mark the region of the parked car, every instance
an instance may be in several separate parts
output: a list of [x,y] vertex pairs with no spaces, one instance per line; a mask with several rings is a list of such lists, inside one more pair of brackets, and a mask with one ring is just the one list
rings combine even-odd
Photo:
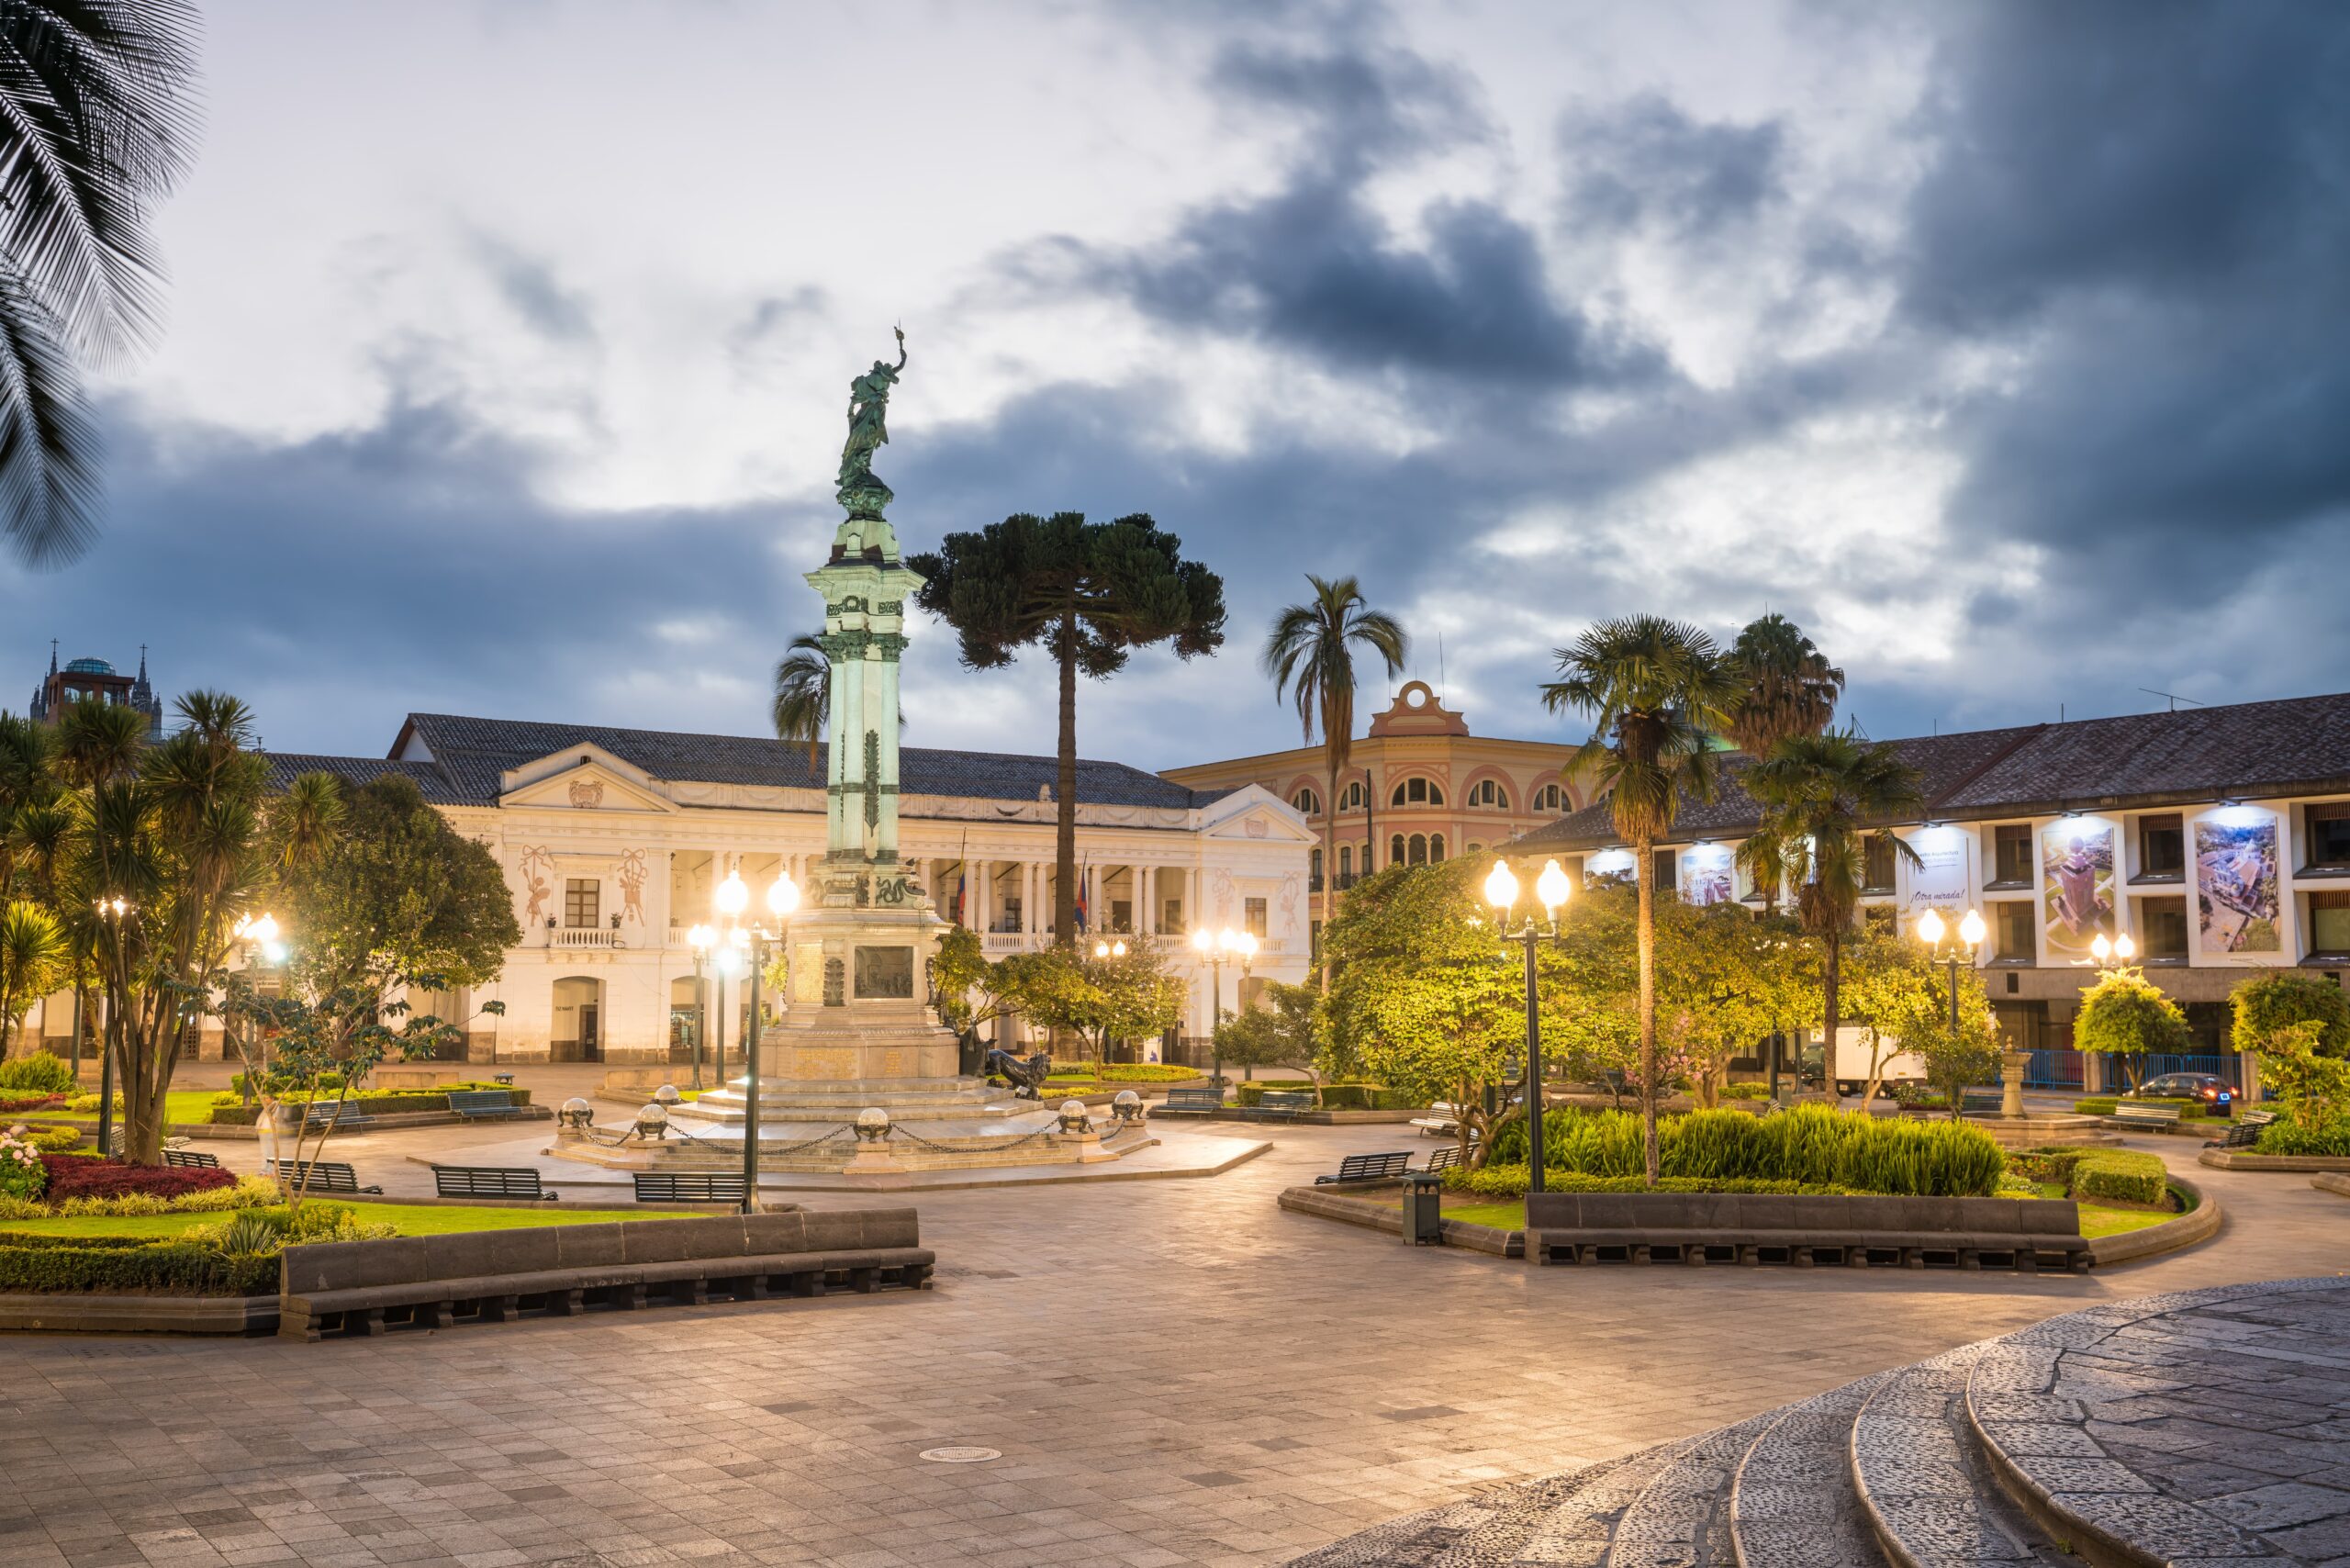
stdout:
[[2125,1099],[2199,1100],[2217,1114],[2224,1115],[2232,1112],[2234,1091],[2223,1079],[2212,1074],[2193,1072],[2175,1072],[2157,1076],[2121,1095]]

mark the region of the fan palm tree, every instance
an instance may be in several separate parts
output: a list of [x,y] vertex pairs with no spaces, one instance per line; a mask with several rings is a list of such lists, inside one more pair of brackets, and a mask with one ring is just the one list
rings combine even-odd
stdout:
[[1844,671],[1830,665],[1808,637],[1788,618],[1774,611],[1751,622],[1739,633],[1730,652],[1747,688],[1730,713],[1728,734],[1751,757],[1763,758],[1781,739],[1798,734],[1818,734],[1830,725],[1846,681]]
[[149,720],[130,707],[85,699],[65,705],[59,719],[58,767],[71,784],[86,789],[122,778],[135,770],[145,745]]
[[0,1059],[12,1056],[17,1023],[35,1002],[61,984],[68,974],[69,948],[65,938],[50,913],[28,902],[8,902],[0,913]]
[[18,561],[39,567],[63,565],[84,553],[95,535],[96,439],[77,380],[74,357],[116,358],[151,339],[157,320],[158,268],[147,229],[151,209],[187,169],[196,131],[193,98],[197,20],[190,0],[9,0],[0,6],[0,528]]
[[[1323,863],[1326,929],[1337,903],[1335,842],[1338,777],[1349,760],[1357,680],[1354,660],[1356,644],[1379,655],[1390,678],[1402,673],[1408,651],[1408,634],[1390,614],[1371,608],[1352,576],[1327,581],[1307,573],[1313,594],[1307,602],[1287,606],[1277,616],[1261,654],[1262,666],[1275,683],[1277,701],[1286,695],[1292,699],[1306,742],[1311,743],[1318,722],[1323,738],[1326,766]],[[1326,954],[1320,963],[1322,991],[1327,994],[1331,973]]]
[[[1762,808],[1759,829],[1739,850],[1752,878],[1795,888],[1795,915],[1805,931],[1823,943],[1823,1020],[1828,1082],[1833,1085],[1835,1044],[1840,1020],[1840,965],[1843,943],[1853,924],[1865,879],[1866,824],[1916,812],[1924,803],[1920,776],[1888,745],[1869,745],[1848,728],[1779,739],[1769,756],[1748,769],[1741,781]],[[1913,866],[1921,863],[1915,850],[1897,835],[1888,835],[1897,855]]]
[[1541,686],[1545,708],[1587,714],[1594,729],[1571,763],[1608,794],[1614,825],[1637,856],[1637,938],[1639,1042],[1646,1175],[1652,1188],[1661,1175],[1656,1112],[1659,1070],[1655,1013],[1654,842],[1672,829],[1684,798],[1710,801],[1716,778],[1709,733],[1724,727],[1743,687],[1735,664],[1706,631],[1662,617],[1641,613],[1595,624],[1556,655],[1562,680]]
[[831,666],[819,635],[805,634],[792,638],[786,655],[774,668],[771,718],[778,739],[806,743],[811,773],[816,766],[829,715],[831,694]]

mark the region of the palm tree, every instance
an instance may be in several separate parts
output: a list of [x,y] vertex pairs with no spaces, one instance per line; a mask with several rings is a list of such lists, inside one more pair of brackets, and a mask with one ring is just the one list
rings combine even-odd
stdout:
[[1615,827],[1637,856],[1637,939],[1642,1107],[1647,1181],[1653,1187],[1661,1174],[1656,1114],[1659,1068],[1656,1045],[1653,846],[1676,822],[1682,798],[1710,801],[1716,778],[1709,733],[1724,727],[1743,687],[1734,663],[1701,628],[1642,613],[1598,623],[1556,655],[1562,679],[1541,687],[1543,704],[1551,711],[1574,710],[1591,717],[1593,733],[1571,761],[1608,793]]
[[1782,738],[1822,733],[1832,720],[1846,678],[1843,670],[1830,665],[1807,636],[1784,615],[1773,612],[1750,622],[1738,636],[1730,654],[1748,687],[1731,712],[1728,734],[1751,758],[1762,759]]
[[59,720],[58,766],[63,776],[74,785],[86,789],[119,778],[135,770],[145,744],[149,720],[130,707],[85,699],[65,705]]
[[0,7],[0,528],[18,561],[36,566],[62,566],[86,550],[95,534],[96,434],[86,412],[73,362],[78,353],[110,359],[144,343],[156,327],[159,273],[147,229],[151,209],[186,171],[196,133],[193,97],[197,18],[189,0],[12,0]]
[[12,1056],[18,1017],[62,980],[67,971],[68,946],[54,919],[45,911],[28,902],[8,902],[0,913],[0,1059]]
[[[1888,745],[1865,744],[1848,727],[1814,735],[1792,735],[1777,741],[1769,756],[1748,769],[1741,781],[1762,808],[1759,830],[1739,850],[1752,877],[1796,888],[1795,912],[1801,927],[1824,944],[1823,1004],[1827,1080],[1832,1090],[1840,1002],[1840,965],[1843,940],[1853,924],[1865,879],[1866,823],[1895,819],[1919,810],[1924,802],[1920,776]],[[1896,854],[1914,866],[1921,863],[1915,850],[1897,835],[1888,835]]]
[[[1261,654],[1262,667],[1275,680],[1277,700],[1292,695],[1306,742],[1311,743],[1318,722],[1324,740],[1326,788],[1323,802],[1325,927],[1336,910],[1335,837],[1338,778],[1350,756],[1356,679],[1353,645],[1359,644],[1380,655],[1391,678],[1402,673],[1408,650],[1408,634],[1391,615],[1370,608],[1353,576],[1329,581],[1306,574],[1314,593],[1308,602],[1288,606],[1278,614]],[[1326,953],[1320,962],[1322,991],[1329,991],[1330,970]]]
[[786,654],[774,669],[771,717],[777,736],[787,741],[803,741],[807,745],[810,769],[815,768],[829,716],[832,670],[819,635],[802,634],[792,639]]

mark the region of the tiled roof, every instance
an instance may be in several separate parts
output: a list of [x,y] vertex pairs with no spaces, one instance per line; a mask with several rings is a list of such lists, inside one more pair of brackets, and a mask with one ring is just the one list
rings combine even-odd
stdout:
[[[826,754],[820,745],[811,767],[808,746],[767,737],[701,734],[432,714],[410,714],[401,735],[420,738],[433,761],[273,756],[278,778],[319,767],[357,784],[390,769],[410,774],[435,803],[495,805],[502,773],[574,746],[594,745],[663,780],[822,789],[825,781]],[[901,752],[901,790],[906,794],[1034,802],[1058,774],[1055,757],[910,747]],[[1192,809],[1229,791],[1191,790],[1124,764],[1080,759],[1076,765],[1078,801],[1084,804]]]
[[[1926,819],[2038,815],[2097,805],[2127,808],[2223,799],[2350,791],[2350,693],[1897,740],[1886,743],[1922,774]],[[1758,820],[1756,805],[1734,780],[1749,763],[1741,756],[1730,758],[1714,801],[1701,804],[1685,797],[1671,842],[1745,834]],[[1605,800],[1512,841],[1513,851],[1582,850],[1619,843]]]
[[275,752],[268,754],[271,789],[282,790],[300,774],[325,771],[349,787],[361,787],[386,774],[397,773],[414,779],[427,802],[447,805],[464,803],[444,776],[430,763]]

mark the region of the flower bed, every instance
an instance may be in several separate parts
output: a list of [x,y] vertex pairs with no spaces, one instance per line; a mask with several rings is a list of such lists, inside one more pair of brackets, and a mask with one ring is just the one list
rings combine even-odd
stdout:
[[73,1198],[113,1198],[134,1195],[168,1199],[236,1184],[236,1173],[226,1170],[166,1167],[142,1167],[60,1154],[42,1155],[48,1179],[42,1194],[52,1205]]
[[[490,1083],[454,1083],[426,1090],[390,1090],[355,1092],[343,1097],[345,1103],[368,1115],[445,1112],[449,1109],[448,1093],[453,1091],[497,1091],[509,1093],[515,1106],[529,1106],[532,1092],[523,1088]],[[212,1122],[222,1125],[251,1126],[258,1119],[258,1106],[246,1106],[235,1092],[223,1092],[212,1097]],[[310,1103],[308,1096],[285,1095],[282,1103],[298,1107]],[[333,1103],[339,1096],[331,1090],[315,1096],[318,1103]]]
[[[1781,1180],[1663,1177],[1655,1191],[1670,1193],[1727,1193],[1774,1195],[1860,1195],[1852,1189],[1835,1185]],[[1529,1167],[1518,1164],[1470,1170],[1456,1168],[1446,1175],[1447,1190],[1497,1199],[1523,1199],[1529,1188]],[[1546,1190],[1565,1193],[1639,1193],[1649,1191],[1643,1176],[1603,1176],[1546,1169]]]
[[0,1114],[55,1108],[65,1103],[66,1098],[62,1093],[39,1092],[0,1092]]
[[[1731,1110],[1699,1111],[1660,1118],[1661,1173],[1714,1183],[1748,1180],[1784,1182],[1886,1195],[1982,1196],[1996,1193],[2005,1160],[1994,1138],[1971,1124],[1883,1119],[1812,1105],[1763,1115]],[[1560,1109],[1545,1114],[1545,1169],[1606,1177],[1638,1177],[1645,1172],[1641,1120],[1631,1113]],[[1493,1134],[1491,1161],[1523,1164],[1527,1155],[1526,1126],[1514,1118]]]
[[1054,1080],[1067,1078],[1124,1083],[1148,1083],[1183,1081],[1203,1075],[1195,1069],[1158,1063],[1120,1064],[1100,1064],[1085,1061],[1056,1062],[1048,1078]]

